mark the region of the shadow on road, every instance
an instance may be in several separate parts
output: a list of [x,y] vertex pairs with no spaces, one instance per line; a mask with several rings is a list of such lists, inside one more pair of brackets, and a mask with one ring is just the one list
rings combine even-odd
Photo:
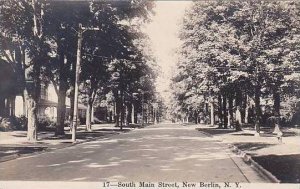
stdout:
[[[165,130],[163,131],[152,130],[145,132],[148,134],[139,137],[130,135],[125,137],[109,138],[102,140],[98,140],[87,143],[83,145],[77,146],[79,153],[74,153],[68,161],[62,161],[50,163],[46,162],[37,164],[36,168],[54,168],[51,175],[59,175],[62,168],[71,168],[75,170],[80,170],[80,174],[72,175],[67,175],[67,180],[76,181],[83,181],[108,180],[112,181],[129,180],[133,180],[137,181],[141,180],[139,173],[146,171],[152,180],[156,180],[161,179],[161,175],[164,175],[164,180],[173,180],[174,175],[178,175],[191,177],[193,175],[198,175],[198,177],[209,178],[217,181],[221,180],[212,172],[202,172],[197,170],[208,169],[216,164],[219,171],[228,171],[231,173],[232,169],[231,160],[227,154],[222,151],[225,149],[214,141],[208,141],[198,135],[188,133]],[[135,170],[137,172],[128,172],[129,169]],[[101,172],[101,178],[98,177],[98,172]],[[97,156],[100,151],[102,156]],[[56,181],[56,178],[51,179]]]
[[237,132],[233,129],[227,129],[211,128],[200,128],[196,130],[202,131],[209,134],[214,135],[220,135],[225,134]]
[[[95,129],[92,131],[83,131],[79,132],[76,134],[76,138],[79,139],[86,140],[95,138],[93,139],[95,139],[99,137],[103,137],[109,135],[124,133],[128,132],[132,129],[123,129],[121,130],[117,128],[107,129],[109,128],[104,128],[102,129]],[[72,138],[72,134],[71,133],[67,133],[64,135],[60,136],[56,136],[54,135],[43,138],[45,140],[59,140],[70,139]]]
[[234,143],[234,145],[238,147],[240,150],[245,151],[254,151],[268,147],[276,145],[274,144],[264,143],[260,142],[248,142],[246,143]]
[[48,148],[46,147],[35,147],[37,146],[33,147],[17,146],[1,146],[0,151],[0,157],[3,157],[15,154],[21,155],[24,154],[28,154],[36,152],[42,151]]

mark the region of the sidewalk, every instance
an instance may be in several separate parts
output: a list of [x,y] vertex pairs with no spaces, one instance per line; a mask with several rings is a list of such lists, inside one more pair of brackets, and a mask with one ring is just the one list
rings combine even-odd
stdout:
[[[54,132],[47,131],[43,131],[38,133],[38,142],[28,142],[26,136],[28,132],[25,131],[0,132],[0,162],[7,161],[22,156],[31,154],[44,152],[53,150],[68,147],[74,145],[71,140],[72,136],[68,128],[66,126],[65,131],[66,135],[59,137],[54,136]],[[123,127],[122,131],[117,127],[114,126],[114,124],[96,124],[92,126],[92,131],[90,132],[85,131],[85,126],[82,125],[78,127],[76,136],[77,140],[75,144],[81,143],[102,138],[108,137],[112,135],[119,134],[123,132],[128,132],[140,126],[134,125],[130,127]]]
[[262,128],[260,136],[254,136],[254,128],[243,128],[243,131],[236,132],[232,129],[219,129],[216,127],[205,125],[198,125],[197,130],[204,132],[214,137],[227,144],[236,146],[240,150],[251,156],[254,161],[273,174],[279,180],[284,183],[300,183],[300,130],[293,128],[282,128],[283,135],[282,142],[283,143],[279,142],[275,135],[267,128]]

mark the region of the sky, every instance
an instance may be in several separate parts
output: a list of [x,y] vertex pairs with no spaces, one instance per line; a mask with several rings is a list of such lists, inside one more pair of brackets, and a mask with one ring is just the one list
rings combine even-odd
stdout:
[[[161,67],[161,74],[158,79],[157,84],[157,91],[162,93],[167,93],[165,91],[169,89],[170,80],[172,69],[176,63],[176,55],[175,50],[179,47],[180,43],[178,36],[180,26],[185,10],[189,5],[192,1],[155,1],[156,5],[155,10],[155,14],[153,17],[152,21],[146,28],[146,32],[150,37],[154,54],[157,60],[157,64]],[[168,94],[161,94],[166,95]]]

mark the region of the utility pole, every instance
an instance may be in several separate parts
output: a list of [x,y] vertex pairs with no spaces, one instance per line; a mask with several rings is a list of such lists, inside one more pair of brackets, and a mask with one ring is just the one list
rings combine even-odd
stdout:
[[88,28],[82,27],[82,25],[83,24],[79,23],[78,32],[77,30],[78,36],[78,41],[77,52],[77,56],[75,72],[75,83],[74,102],[74,109],[73,113],[72,130],[72,142],[75,143],[76,141],[76,135],[78,116],[78,95],[79,77],[80,73],[81,57],[81,53],[83,37],[83,33],[86,31],[90,30],[95,31],[99,30],[99,28]]

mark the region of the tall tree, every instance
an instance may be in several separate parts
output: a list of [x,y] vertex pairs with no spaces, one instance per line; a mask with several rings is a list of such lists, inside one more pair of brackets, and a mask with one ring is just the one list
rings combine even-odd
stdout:
[[[0,26],[1,24],[1,37],[4,41],[4,44],[8,42],[14,42],[15,48],[11,48],[1,49],[3,54],[10,63],[13,64],[18,73],[20,73],[23,90],[23,94],[26,101],[28,121],[28,131],[27,136],[28,140],[33,141],[37,140],[37,103],[39,99],[40,87],[40,81],[41,63],[47,61],[47,54],[50,49],[45,36],[44,37],[43,22],[43,17],[45,13],[45,9],[46,5],[44,1],[37,2],[36,0],[26,1],[17,1],[12,0],[8,1],[1,1]],[[26,60],[26,56],[30,58],[27,62]],[[11,52],[17,52],[14,54]]]
[[[181,57],[179,66],[182,70],[177,77],[181,77],[180,82],[185,83],[186,87],[184,103],[188,103],[191,97],[196,99],[198,95],[206,96],[203,94],[194,92],[206,86],[216,91],[209,94],[219,95],[219,110],[222,105],[223,113],[218,116],[224,119],[222,124],[226,125],[227,120],[226,118],[228,109],[230,117],[232,117],[232,100],[235,95],[236,106],[241,107],[241,104],[244,100],[237,98],[241,93],[243,98],[253,97],[255,104],[255,126],[258,133],[261,120],[261,104],[260,100],[266,96],[273,95],[274,106],[273,111],[277,121],[280,116],[280,109],[281,89],[287,81],[284,79],[284,75],[290,75],[291,66],[294,67],[295,59],[290,59],[292,50],[293,57],[297,57],[298,51],[294,49],[295,44],[299,44],[295,37],[300,33],[296,23],[299,23],[299,16],[298,3],[285,1],[279,2],[241,1],[212,1],[210,2],[194,2],[194,6],[186,13],[183,24],[182,31],[180,37],[184,41],[180,51]],[[242,85],[247,85],[247,89],[243,88]],[[285,50],[287,46],[289,50]]]

